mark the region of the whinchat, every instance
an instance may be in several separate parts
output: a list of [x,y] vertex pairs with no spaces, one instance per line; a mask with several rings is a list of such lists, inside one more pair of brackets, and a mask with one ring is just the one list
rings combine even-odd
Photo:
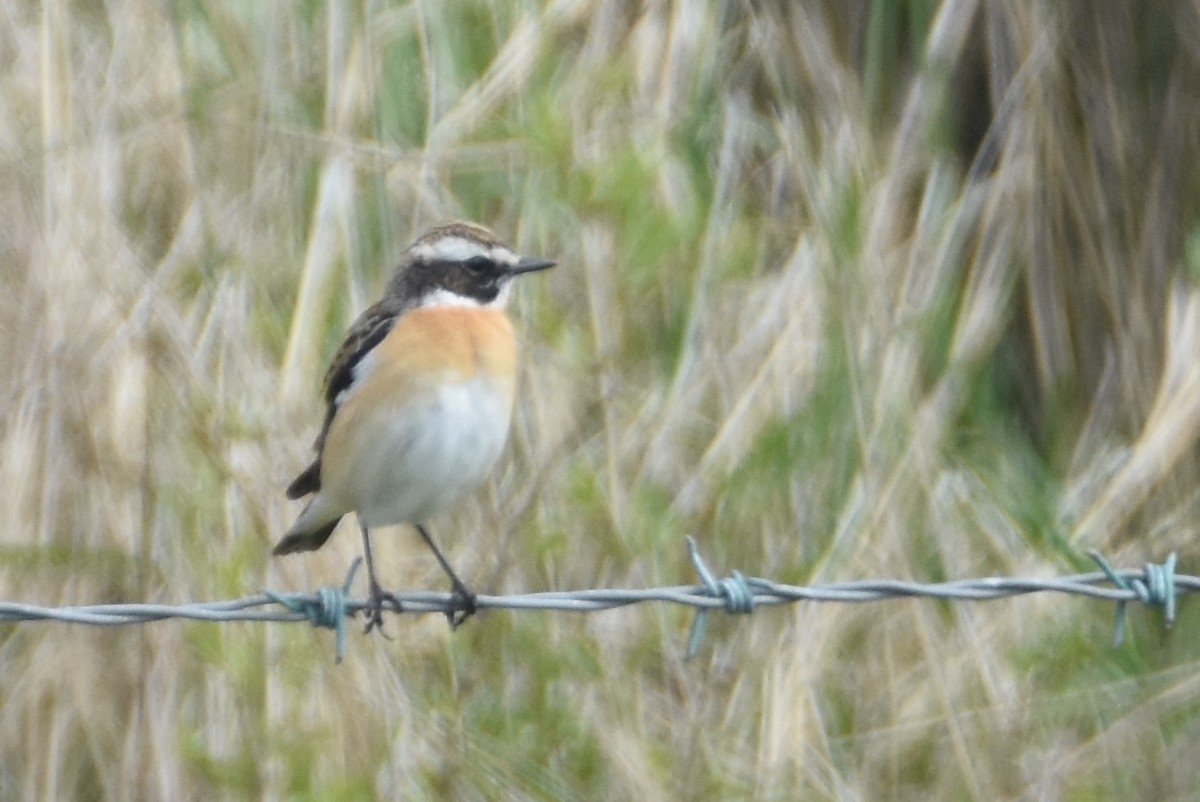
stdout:
[[483,225],[457,221],[428,230],[408,248],[379,301],[362,313],[349,329],[324,378],[325,418],[315,443],[316,459],[287,487],[287,498],[312,497],[272,552],[276,555],[319,549],[345,514],[357,512],[371,586],[366,631],[381,624],[384,601],[396,599],[381,589],[372,560],[370,530],[403,522],[413,525],[433,551],[462,603],[461,616],[449,618],[455,626],[474,611],[474,596],[456,576],[423,525],[482,483],[497,461],[507,440],[514,398],[517,349],[512,327],[504,311],[515,276],[554,267],[555,261],[519,256]]

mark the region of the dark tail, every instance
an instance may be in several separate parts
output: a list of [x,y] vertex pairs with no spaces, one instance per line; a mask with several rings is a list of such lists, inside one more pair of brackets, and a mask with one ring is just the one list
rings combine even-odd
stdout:
[[303,551],[311,551],[320,548],[329,538],[340,520],[340,517],[316,530],[307,532],[290,533],[280,540],[273,549],[272,554],[278,556]]

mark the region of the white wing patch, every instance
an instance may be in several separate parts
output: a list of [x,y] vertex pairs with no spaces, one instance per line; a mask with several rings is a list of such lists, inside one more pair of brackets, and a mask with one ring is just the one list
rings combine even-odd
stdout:
[[377,366],[378,359],[376,351],[378,345],[363,355],[354,365],[351,370],[351,381],[335,396],[333,404],[335,408],[341,407],[344,402],[362,385],[363,381]]

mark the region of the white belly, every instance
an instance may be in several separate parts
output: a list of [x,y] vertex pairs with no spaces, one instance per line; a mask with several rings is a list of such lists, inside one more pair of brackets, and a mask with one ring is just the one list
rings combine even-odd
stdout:
[[358,430],[353,451],[359,458],[347,473],[341,487],[329,489],[349,500],[369,528],[400,523],[420,523],[452,506],[456,501],[479,485],[493,468],[505,446],[511,414],[511,395],[505,386],[491,378],[481,376],[449,385],[410,406],[379,411]]

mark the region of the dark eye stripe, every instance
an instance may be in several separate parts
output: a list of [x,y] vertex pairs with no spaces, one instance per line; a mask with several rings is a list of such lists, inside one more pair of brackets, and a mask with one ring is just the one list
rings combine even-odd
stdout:
[[411,269],[417,270],[427,275],[435,276],[454,269],[465,267],[473,273],[484,272],[502,272],[503,268],[499,263],[487,256],[478,255],[462,261],[450,261],[446,260],[424,261],[415,263]]

